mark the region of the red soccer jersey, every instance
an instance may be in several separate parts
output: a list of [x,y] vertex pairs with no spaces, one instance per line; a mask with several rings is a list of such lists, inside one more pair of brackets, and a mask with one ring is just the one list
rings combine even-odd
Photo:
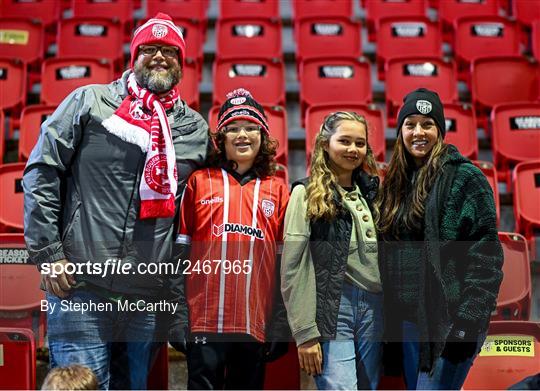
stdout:
[[242,185],[234,176],[223,169],[212,168],[195,171],[188,180],[182,200],[180,230],[177,243],[191,244],[190,261],[183,264],[189,268],[185,271],[185,293],[188,305],[191,332],[230,333],[246,333],[261,341],[265,340],[266,327],[271,315],[275,289],[279,289],[279,283],[276,279],[276,252],[283,235],[283,221],[289,196],[287,186],[277,177],[254,178]]

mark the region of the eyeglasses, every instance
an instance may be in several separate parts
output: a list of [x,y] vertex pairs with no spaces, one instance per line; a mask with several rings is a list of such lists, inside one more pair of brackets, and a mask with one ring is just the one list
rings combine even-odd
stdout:
[[234,126],[228,126],[224,128],[224,132],[227,134],[237,134],[241,132],[241,130],[245,130],[244,131],[249,134],[252,134],[260,132],[261,128],[260,126],[254,125],[240,126],[236,126],[232,125]]
[[140,46],[139,49],[139,53],[143,54],[145,56],[154,56],[159,50],[161,53],[164,57],[173,58],[178,56],[178,48],[174,47],[166,46]]

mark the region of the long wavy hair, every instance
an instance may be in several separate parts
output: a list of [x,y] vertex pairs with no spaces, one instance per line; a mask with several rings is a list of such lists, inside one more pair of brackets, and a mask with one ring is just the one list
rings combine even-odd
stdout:
[[[259,178],[262,178],[274,175],[276,170],[276,162],[275,157],[279,142],[263,130],[261,130],[261,142],[259,151],[251,168]],[[225,149],[225,133],[221,131],[209,133],[212,140],[212,148],[209,154],[206,165],[209,167],[222,167],[230,170],[234,170],[238,167],[235,161],[227,159]]]
[[[362,164],[357,170],[363,170],[371,175],[377,175],[377,168],[373,153],[369,145],[368,139],[368,127],[366,119],[362,116],[354,112],[335,112],[326,116],[317,135],[313,155],[311,161],[311,173],[306,190],[307,206],[307,216],[309,220],[323,218],[329,220],[333,219],[337,215],[338,207],[334,200],[334,193],[337,188],[337,178],[330,165],[330,158],[328,153],[324,150],[329,145],[330,139],[336,132],[341,122],[347,120],[359,122],[365,126],[366,132],[367,153]],[[353,172],[353,179],[356,173],[356,172]]]
[[411,171],[415,168],[414,159],[406,149],[404,145],[402,132],[400,130],[382,187],[375,202],[379,215],[376,221],[379,232],[398,236],[403,227],[409,230],[417,230],[422,227],[427,197],[435,182],[436,178],[439,174],[448,148],[443,139],[439,128],[437,140],[429,156],[423,165],[418,169],[417,178],[413,186],[410,182]]

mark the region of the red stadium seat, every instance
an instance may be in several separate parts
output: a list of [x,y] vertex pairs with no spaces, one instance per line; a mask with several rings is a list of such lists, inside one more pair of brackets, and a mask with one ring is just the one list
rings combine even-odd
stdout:
[[368,142],[373,152],[376,161],[384,161],[386,145],[385,144],[385,129],[382,111],[373,105],[351,104],[317,104],[309,107],[306,112],[305,122],[306,138],[306,160],[309,164],[313,150],[316,136],[319,131],[324,119],[328,114],[339,111],[344,111],[355,112],[365,117],[368,124]]
[[110,63],[90,58],[76,57],[78,58],[53,59],[55,58],[48,59],[43,62],[42,71],[42,78],[41,101],[46,104],[57,105],[70,93],[78,87],[90,84],[102,84],[109,83],[113,77],[112,65]]
[[353,13],[353,0],[295,0],[293,3],[293,7],[294,19],[298,21],[299,20],[308,17],[333,17],[335,16],[352,17]]
[[216,59],[213,66],[213,105],[222,105],[226,99],[226,94],[237,88],[244,88],[251,92],[255,99],[263,105],[273,106],[278,105],[284,105],[285,101],[285,73],[283,61],[266,59],[237,58],[225,60]]
[[483,161],[472,161],[482,172],[486,177],[491,188],[492,189],[495,203],[497,219],[497,225],[499,224],[500,218],[500,201],[499,196],[497,176],[497,172],[494,166],[491,162]]
[[133,25],[133,9],[130,1],[104,0],[97,1],[91,0],[72,0],[71,8],[72,8],[74,18],[106,18],[115,21],[119,21],[122,25],[126,27],[125,32],[131,36]]
[[403,99],[406,94],[417,88],[423,87],[436,91],[443,102],[456,102],[458,98],[457,82],[456,78],[455,65],[453,62],[447,62],[435,57],[411,57],[407,58],[391,59],[385,64],[386,80],[387,121],[390,126],[396,126],[396,119],[399,107],[402,105]]
[[57,43],[58,47],[57,57],[70,57],[83,56],[89,58],[101,59],[104,58],[115,64],[115,70],[120,73],[123,69],[123,30],[118,20],[113,20],[102,18],[87,18],[81,17],[79,18],[63,20],[59,22]]
[[185,61],[183,69],[183,75],[182,79],[177,87],[180,94],[181,99],[185,101],[191,108],[198,110],[200,105],[199,82],[201,77],[200,74],[201,71],[198,63],[190,59]]
[[459,18],[465,16],[475,17],[478,16],[498,16],[498,0],[467,1],[457,0],[444,0],[439,3],[438,13],[445,39],[452,43],[452,33],[454,26],[454,22]]
[[499,238],[503,247],[504,252],[503,277],[497,301],[497,307],[491,318],[493,320],[529,320],[531,303],[531,281],[530,262],[526,239],[521,235],[514,233],[499,232]]
[[25,64],[19,60],[5,59],[0,58],[0,110],[18,110],[23,103],[24,105],[26,98],[26,76],[27,76]]
[[0,321],[3,327],[25,328],[32,330],[38,346],[43,346],[46,327],[46,313],[40,310],[41,300],[45,299],[45,293],[40,288],[41,275],[35,265],[28,263],[28,253],[26,249],[23,234],[20,234],[0,234],[0,254],[1,258],[0,267]]
[[159,350],[156,357],[153,365],[148,376],[147,385],[148,390],[168,390],[169,367],[168,346],[165,342]]
[[39,105],[29,105],[24,108],[21,115],[19,141],[19,149],[18,154],[20,162],[27,160],[38,139],[41,125],[54,110],[55,110],[56,106]]
[[216,28],[216,56],[222,59],[243,57],[258,58],[282,58],[281,24],[280,19],[275,19],[248,17],[238,18],[219,19]]
[[477,159],[478,155],[478,140],[475,115],[474,111],[470,105],[466,104],[461,104],[449,103],[444,105],[444,111],[446,123],[446,131],[445,142],[456,146],[462,155],[473,160]]
[[4,157],[5,143],[4,123],[5,119],[4,114],[2,110],[0,110],[0,163],[3,162]]
[[289,180],[288,171],[287,167],[283,165],[278,163],[277,165],[277,169],[275,175],[276,177],[280,179],[288,186],[289,184]]
[[534,231],[540,229],[540,160],[535,160],[519,163],[515,168],[513,174],[513,193],[514,214],[516,222],[516,231],[524,235],[528,240],[532,242],[534,237]]
[[[287,166],[288,160],[288,141],[287,118],[286,110],[280,106],[275,106],[271,107],[264,107],[265,113],[267,117],[271,135],[280,143],[277,151],[276,158],[277,162]],[[220,106],[213,106],[208,115],[208,123],[211,131],[214,132],[217,130],[217,123]]]
[[512,14],[515,19],[522,25],[526,27],[530,28],[534,21],[540,20],[540,7],[536,1],[526,0],[512,0]]
[[294,343],[289,343],[289,348],[287,354],[272,363],[267,364],[265,374],[264,390],[287,390],[300,389],[300,370],[297,350]]
[[60,18],[60,2],[56,0],[24,1],[16,0],[3,0],[0,9],[0,17],[31,19],[39,20],[46,27],[55,24]]
[[168,14],[174,19],[178,18],[193,19],[204,23],[204,27],[206,30],[206,21],[207,5],[206,1],[196,0],[147,0],[147,10],[146,14],[148,18],[153,18],[158,12],[162,12]]
[[371,102],[372,98],[371,81],[371,70],[369,62],[363,58],[359,59],[346,57],[331,57],[319,59],[309,59],[300,63],[300,98],[302,119],[307,108],[312,105],[326,103],[353,104],[363,104]]
[[360,57],[362,53],[361,48],[361,32],[360,23],[353,21],[347,17],[329,16],[314,17],[304,18],[296,22],[295,29],[296,42],[297,46],[296,55],[298,64],[304,59],[319,57],[342,56],[345,54],[351,57]]
[[536,59],[536,60],[540,62],[540,17],[539,19],[533,22],[531,34],[531,41],[532,53]]
[[427,3],[425,0],[398,0],[394,1],[378,0],[365,0],[366,21],[367,23],[369,41],[374,42],[379,28],[379,23],[382,18],[397,16],[417,18],[418,17],[426,17]]
[[537,374],[540,370],[540,323],[521,321],[495,321],[490,323],[488,338],[484,344],[469,373],[462,390],[496,389],[506,389],[526,377]]
[[384,63],[391,58],[408,57],[412,55],[417,56],[425,56],[440,57],[442,54],[442,41],[438,24],[430,21],[427,17],[407,17],[395,16],[381,19],[376,38],[377,49],[376,51],[379,79],[383,81],[385,77],[384,68]]
[[220,19],[229,18],[241,18],[248,17],[246,18],[257,17],[273,18],[280,19],[279,4],[279,0],[273,0],[255,1],[251,0],[227,0],[225,1],[219,1],[219,15]]
[[508,19],[496,16],[477,16],[473,17],[465,17],[457,19],[454,26],[454,50],[455,56],[458,62],[458,70],[461,80],[467,80],[470,73],[470,64],[473,59],[482,57],[497,56],[519,56],[520,52],[519,31],[515,23],[508,20]]
[[0,187],[3,191],[0,191],[0,232],[23,232],[23,198],[22,177],[25,163],[11,163],[0,166]]
[[476,109],[477,117],[479,124],[485,125],[487,115],[493,106],[504,103],[534,101],[538,99],[540,92],[540,66],[522,57],[487,57],[473,60],[471,67],[471,96]]
[[507,180],[508,185],[510,182],[510,172],[513,166],[518,163],[523,161],[540,159],[540,103],[513,103],[494,106],[491,117],[492,127],[492,138],[493,160],[499,172],[499,180]]
[[2,17],[0,20],[0,52],[2,57],[9,58],[17,58],[28,64],[38,63],[43,60],[44,52],[44,32],[42,24],[38,20],[32,19],[8,18]]
[[27,329],[0,327],[0,358],[2,358],[0,368],[0,389],[5,390],[25,389],[32,390],[36,388],[36,349],[32,332]]

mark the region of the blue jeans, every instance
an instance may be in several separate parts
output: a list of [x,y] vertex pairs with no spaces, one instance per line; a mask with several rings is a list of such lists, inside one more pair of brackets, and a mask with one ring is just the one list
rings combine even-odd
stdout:
[[[50,368],[66,366],[77,363],[88,367],[93,370],[98,378],[100,389],[118,388],[123,389],[146,389],[148,374],[160,344],[154,341],[157,330],[156,313],[143,311],[121,311],[115,303],[88,291],[75,289],[70,296],[63,300],[51,294],[47,294],[49,309],[47,315],[47,331],[49,344]],[[77,306],[87,302],[105,306],[105,310],[88,311],[74,310],[62,305],[70,302]],[[56,305],[55,310],[50,309],[52,304]]]
[[382,303],[383,299],[382,293],[374,293],[366,291],[345,282],[343,288],[337,322],[337,334],[335,340],[322,342],[323,362],[322,374],[314,378],[318,389],[376,389],[379,383],[382,352],[381,342],[383,331]]
[[[457,390],[461,389],[476,356],[476,355],[459,363],[455,364],[443,357],[439,357],[435,362],[432,374],[423,371],[419,371],[419,332],[416,324],[406,321],[402,322],[403,348],[403,365],[406,385],[409,390],[419,389],[446,390]],[[479,351],[486,337],[486,333],[482,333],[478,338],[477,345],[477,352]]]

